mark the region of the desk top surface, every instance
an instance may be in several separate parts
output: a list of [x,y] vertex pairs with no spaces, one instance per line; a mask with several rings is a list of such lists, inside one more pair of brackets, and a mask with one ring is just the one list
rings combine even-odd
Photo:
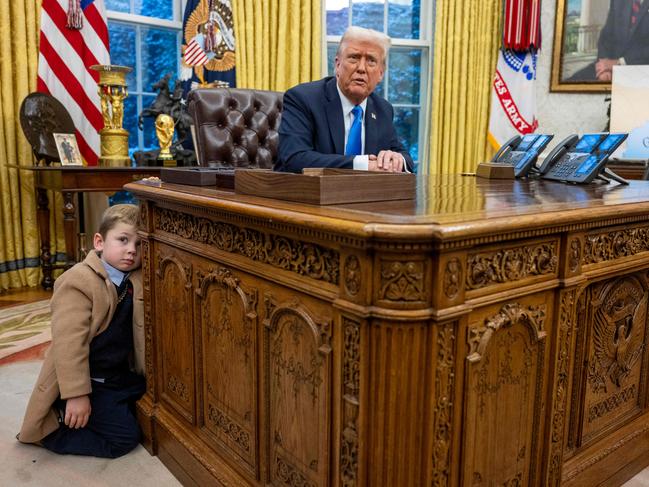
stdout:
[[541,180],[491,180],[459,175],[420,176],[416,199],[365,203],[319,206],[245,195],[226,190],[146,181],[127,185],[126,189],[144,198],[172,200],[231,211],[236,211],[284,222],[299,223],[317,222],[320,229],[377,235],[412,237],[460,238],[488,233],[569,225],[600,222],[622,217],[649,220],[649,181],[631,181],[629,185],[592,183],[588,185],[573,185]]

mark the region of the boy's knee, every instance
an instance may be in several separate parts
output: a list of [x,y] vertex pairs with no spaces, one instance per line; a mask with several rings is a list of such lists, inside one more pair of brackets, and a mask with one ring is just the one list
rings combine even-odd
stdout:
[[125,455],[137,447],[141,439],[141,434],[139,428],[136,423],[135,427],[126,429],[118,435],[113,437],[110,439],[111,451],[114,455],[115,458]]

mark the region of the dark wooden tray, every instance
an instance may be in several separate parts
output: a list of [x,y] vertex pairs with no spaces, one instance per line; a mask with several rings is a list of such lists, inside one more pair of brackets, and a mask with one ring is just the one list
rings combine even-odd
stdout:
[[234,169],[218,169],[206,167],[186,167],[184,168],[165,168],[161,169],[160,179],[164,182],[200,186],[215,186],[226,188],[234,188]]
[[320,168],[322,169],[305,169],[303,174],[286,173],[255,169],[235,169],[235,191],[239,193],[321,205],[408,199],[416,198],[416,175],[407,173],[390,173]]

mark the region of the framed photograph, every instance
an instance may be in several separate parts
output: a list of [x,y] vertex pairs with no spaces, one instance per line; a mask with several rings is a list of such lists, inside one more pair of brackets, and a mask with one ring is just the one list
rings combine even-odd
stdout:
[[649,64],[649,0],[557,0],[554,43],[550,89],[554,92],[610,92],[613,65],[640,65]]
[[58,152],[61,164],[65,166],[70,165],[83,165],[82,158],[77,143],[76,138],[74,134],[54,133],[54,138]]

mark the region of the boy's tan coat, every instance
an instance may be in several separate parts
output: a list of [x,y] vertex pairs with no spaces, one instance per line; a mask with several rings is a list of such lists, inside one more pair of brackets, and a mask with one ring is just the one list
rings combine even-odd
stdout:
[[[58,428],[58,416],[52,407],[60,393],[62,400],[88,394],[91,390],[88,355],[90,343],[95,336],[105,330],[110,323],[117,304],[116,290],[96,252],[92,250],[83,262],[78,263],[56,280],[50,306],[52,311],[52,344],[48,351],[27,407],[21,430],[18,437],[19,441],[26,443],[37,442]],[[143,299],[141,273],[139,269],[129,275],[133,288],[133,328],[136,371],[144,374],[144,354]]]

